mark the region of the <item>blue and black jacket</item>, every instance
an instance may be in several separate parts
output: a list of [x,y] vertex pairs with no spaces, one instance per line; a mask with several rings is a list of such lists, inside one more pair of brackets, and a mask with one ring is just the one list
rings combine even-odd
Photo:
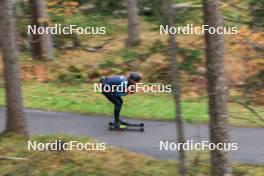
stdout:
[[115,96],[126,96],[127,94],[128,93],[124,90],[130,86],[130,84],[127,77],[123,76],[108,76],[110,77],[105,77],[101,78],[102,87],[103,86],[107,85],[111,86],[115,85],[118,86],[122,86],[122,90],[124,91],[115,91],[113,92]]

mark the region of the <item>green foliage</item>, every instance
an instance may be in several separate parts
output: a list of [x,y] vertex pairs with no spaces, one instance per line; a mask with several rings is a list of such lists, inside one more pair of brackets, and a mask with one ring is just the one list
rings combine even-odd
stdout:
[[257,73],[257,74],[246,79],[246,84],[245,88],[248,89],[252,90],[262,88],[264,87],[264,70],[261,71]]
[[[151,14],[151,15],[145,18],[150,21],[156,22],[159,24],[165,24],[164,13],[163,1],[161,0],[141,0],[139,6],[141,10],[142,11],[144,7],[148,7],[150,8],[152,13]],[[194,23],[202,21],[201,20],[202,13],[201,9],[190,9],[189,8],[185,9],[175,10],[174,13],[175,22],[179,25],[180,24]],[[185,3],[187,2],[184,0],[174,0],[172,4]],[[199,4],[201,3],[200,0],[193,0],[189,2],[191,2],[195,4]]]
[[258,19],[258,21],[252,21],[252,25],[257,22],[258,25],[264,27],[264,0],[249,0],[249,3],[251,11],[250,14],[253,18]]
[[135,60],[139,58],[140,54],[137,52],[130,49],[124,49],[119,52],[121,53],[119,53],[123,60],[128,63],[129,62],[135,61]]
[[59,75],[59,77],[58,78],[61,83],[67,83],[74,84],[80,82],[84,82],[85,80],[85,78],[82,74],[78,73],[66,73]]
[[181,64],[180,65],[180,69],[187,72],[192,74],[196,74],[197,69],[196,69],[195,65],[201,63],[201,51],[197,49],[181,48],[179,48],[179,53],[183,58],[183,60]]
[[123,1],[119,0],[95,0],[95,4],[97,9],[102,12],[111,12],[115,10],[120,9],[122,7],[121,2]]
[[91,2],[90,1],[90,0],[75,0],[81,5]]
[[65,70],[67,71],[58,75],[58,79],[59,83],[63,83],[72,84],[81,83],[86,81],[86,77],[85,76],[82,72],[82,70],[75,66],[71,65],[72,66],[69,66],[67,70]]
[[161,0],[143,0],[139,1],[139,7],[141,10],[145,7],[151,8],[152,12],[151,15],[154,16],[158,17],[158,16],[162,15],[163,7],[162,5],[163,1]]
[[151,55],[157,53],[161,53],[165,51],[164,49],[165,47],[163,43],[159,40],[156,40],[147,50],[143,50],[139,52],[139,51],[132,49],[128,49],[126,48],[121,50],[117,53],[124,61],[124,62],[128,63],[139,60],[143,61],[149,57]]
[[243,98],[244,102],[246,100],[247,103],[258,104],[263,104],[263,96],[264,88],[263,90],[264,84],[264,72],[263,70],[254,75],[249,77],[245,80],[245,84],[243,87],[242,91],[244,95]]
[[164,52],[165,45],[161,42],[163,41],[157,40],[151,45],[150,49],[149,47],[149,52],[153,54],[155,53],[159,53]]
[[116,66],[115,62],[113,60],[109,59],[108,59],[106,60],[105,60],[101,63],[100,63],[99,67],[102,68],[112,68]]

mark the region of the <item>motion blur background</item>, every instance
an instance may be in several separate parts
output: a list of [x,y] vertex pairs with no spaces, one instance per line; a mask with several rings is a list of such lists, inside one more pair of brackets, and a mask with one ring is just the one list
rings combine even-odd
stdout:
[[[93,83],[98,81],[102,76],[117,75],[127,75],[133,71],[139,71],[143,76],[143,83],[148,84],[156,83],[165,84],[171,84],[171,79],[169,75],[170,65],[168,58],[168,35],[159,35],[159,26],[166,24],[163,12],[162,0],[138,0],[139,20],[138,29],[134,29],[133,26],[128,27],[128,15],[128,8],[126,2],[122,0],[50,0],[46,1],[32,0],[13,0],[13,7],[16,29],[16,42],[19,49],[19,62],[21,70],[22,88],[25,107],[35,109],[103,115],[112,115],[113,108],[100,93],[93,93]],[[222,0],[221,5],[223,16],[223,26],[238,26],[238,35],[224,35],[226,76],[228,83],[230,97],[229,101],[230,125],[244,127],[263,127],[264,79],[264,0]],[[177,35],[179,68],[181,73],[182,99],[182,116],[185,122],[196,123],[208,123],[207,91],[205,53],[205,43],[203,35]],[[41,168],[31,175],[60,175],[61,170],[56,170],[56,166],[63,167],[64,171],[62,175],[80,175],[82,169],[81,165],[89,159],[97,158],[99,163],[104,162],[108,158],[113,167],[97,164],[82,173],[93,175],[127,175],[121,170],[132,169],[126,167],[135,166],[132,175],[140,175],[140,169],[145,172],[141,175],[163,174],[172,175],[175,163],[159,161],[129,153],[120,149],[115,149],[103,156],[95,154],[79,158],[79,152],[68,153],[65,157],[70,160],[70,156],[74,158],[70,162],[49,153],[49,155],[35,154],[45,158],[41,164]],[[125,101],[121,114],[125,117],[141,119],[168,120],[175,120],[175,114],[173,98],[169,93],[145,93],[141,92],[130,97],[124,97]],[[36,24],[40,26],[52,26],[59,23],[64,26],[77,25],[84,28],[88,26],[101,27],[106,27],[106,35],[48,35],[42,39],[39,35],[31,36],[26,33],[29,24]],[[188,24],[199,26],[204,24],[202,0],[191,0],[187,2],[183,0],[173,0],[174,17],[177,26],[184,26]],[[29,170],[35,167],[32,162],[32,168],[22,166],[12,173],[12,167],[8,164],[0,169],[6,175],[22,175],[24,167],[24,175],[29,175]],[[246,171],[256,168],[256,175],[263,173],[260,167],[248,166],[238,167],[236,175],[251,175]],[[1,154],[9,150],[19,139],[12,139],[4,138],[1,142],[6,144],[0,149]],[[5,106],[5,98],[2,73],[1,71],[0,105]],[[54,173],[45,172],[50,158],[57,162],[54,166]],[[189,167],[193,169],[193,175],[209,173],[208,168],[195,168]],[[117,156],[117,152],[123,154],[118,164],[110,156]],[[133,37],[129,39],[129,29],[134,30],[137,41],[133,41]],[[22,147],[15,150],[23,157]],[[53,135],[46,138],[50,140],[57,139]],[[144,161],[142,166],[134,163]],[[124,159],[129,155],[130,161]],[[0,63],[0,70],[4,65]],[[232,100],[236,99],[239,103]],[[63,137],[67,139],[72,137]]]

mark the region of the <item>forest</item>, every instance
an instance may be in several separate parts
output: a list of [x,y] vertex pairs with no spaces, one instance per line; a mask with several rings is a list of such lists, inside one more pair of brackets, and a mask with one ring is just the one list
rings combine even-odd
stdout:
[[[171,175],[254,176],[264,175],[263,127],[264,120],[264,0],[115,0],[0,0],[0,7],[0,127],[0,175],[6,176],[21,175],[38,175],[42,176],[57,175]],[[134,72],[140,73],[142,79],[140,84],[148,86],[171,86],[171,92],[147,92],[142,89],[132,95],[122,97],[120,117],[129,121],[144,123],[146,127],[144,133],[107,131],[107,123],[114,117],[113,105],[99,92],[94,92],[94,87],[102,78],[120,75],[125,77]],[[27,141],[32,140],[50,142],[59,140],[64,142],[71,141],[89,142],[106,141],[106,151],[27,151]],[[168,139],[173,142],[185,143],[190,140],[199,141],[206,139],[214,144],[237,142],[238,151],[217,150],[193,151],[186,150],[182,147],[169,153],[158,150],[161,141]]]

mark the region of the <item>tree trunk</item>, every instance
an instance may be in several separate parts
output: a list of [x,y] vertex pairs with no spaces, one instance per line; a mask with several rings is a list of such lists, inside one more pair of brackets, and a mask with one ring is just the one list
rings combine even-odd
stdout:
[[[228,89],[227,84],[225,79],[224,66],[224,49],[223,36],[218,34],[210,34],[206,31],[205,36],[206,48],[207,72],[208,88],[209,104],[210,126],[210,138],[211,142],[216,144],[221,143],[229,143],[229,138],[227,103]],[[224,176],[231,175],[230,156],[229,152],[224,150],[212,150],[211,153],[211,163],[212,167],[211,174],[213,176]],[[204,0],[204,12],[205,24],[210,26],[216,28],[222,25],[222,17],[220,7],[220,0]]]
[[[174,99],[175,103],[176,115],[176,119],[177,137],[178,143],[183,143],[185,142],[184,133],[184,127],[181,115],[181,96],[180,77],[180,73],[178,64],[176,58],[177,60],[178,45],[176,42],[175,35],[174,35],[170,33],[169,36],[169,53],[171,69],[171,76],[173,92]],[[171,0],[164,0],[165,15],[166,21],[169,27],[173,27],[175,26],[173,16]],[[179,173],[181,176],[185,175],[186,170],[185,167],[185,153],[182,147],[181,147],[179,151],[179,163],[180,161],[179,169]]]
[[7,116],[6,131],[21,134],[27,134],[26,127],[26,123],[23,109],[23,105],[21,91],[21,86],[20,82],[19,73],[18,54],[15,41],[15,31],[12,13],[12,0],[0,0],[0,14],[1,20],[0,31],[1,47],[3,57],[4,69],[4,76],[5,86],[6,98]]
[[[43,60],[51,60],[53,57],[53,48],[52,44],[51,35],[49,34],[31,34],[31,40],[32,56],[34,59]],[[45,1],[37,0],[29,0],[31,12],[31,25],[34,26],[34,25],[38,27],[47,27],[48,25],[48,16]]]
[[128,15],[127,20],[128,18],[128,33],[127,46],[135,46],[139,44],[141,39],[140,38],[139,24],[138,9],[137,4],[137,0],[127,0],[127,5]]

